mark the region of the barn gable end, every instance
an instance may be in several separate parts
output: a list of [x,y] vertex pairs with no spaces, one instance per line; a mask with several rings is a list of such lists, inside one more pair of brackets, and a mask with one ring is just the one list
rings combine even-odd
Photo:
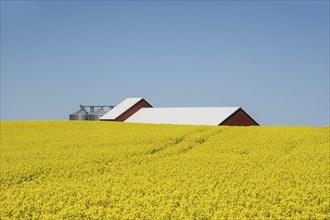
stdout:
[[142,108],[147,108],[152,107],[147,101],[142,98],[127,98],[104,115],[99,119],[102,121],[124,121],[135,113]]
[[124,121],[134,114],[142,108],[152,108],[152,107],[146,100],[142,99],[130,108],[126,110],[126,111],[116,118],[116,121],[122,121],[122,122]]
[[236,111],[225,120],[218,125],[236,126],[249,126],[253,125],[258,126],[259,124],[251,117],[241,108],[240,108]]

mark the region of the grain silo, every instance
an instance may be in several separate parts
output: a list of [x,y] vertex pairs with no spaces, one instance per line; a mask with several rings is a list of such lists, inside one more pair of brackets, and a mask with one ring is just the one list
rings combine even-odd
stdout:
[[99,120],[100,116],[101,117],[109,111],[104,110],[104,109],[102,106],[100,109],[94,112],[89,113],[88,116],[88,120]]
[[72,120],[88,120],[88,117],[89,113],[85,110],[83,106],[80,106],[81,109],[69,115],[69,119]]

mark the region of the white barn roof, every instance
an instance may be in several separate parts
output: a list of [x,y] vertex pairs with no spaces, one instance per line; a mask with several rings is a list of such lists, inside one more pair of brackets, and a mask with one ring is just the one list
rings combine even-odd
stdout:
[[228,118],[232,114],[240,108],[238,107],[193,107],[189,108],[142,108],[137,112],[124,121],[127,122],[145,123],[166,124],[179,124],[202,125],[218,125]]
[[107,113],[100,118],[100,120],[114,120],[125,112],[137,103],[143,99],[144,98],[128,98],[126,99],[112,109]]

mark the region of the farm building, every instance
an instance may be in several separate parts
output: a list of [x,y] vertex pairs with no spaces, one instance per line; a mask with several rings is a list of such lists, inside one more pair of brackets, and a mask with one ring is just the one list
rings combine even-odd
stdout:
[[101,117],[100,120],[113,121],[124,121],[130,117],[135,113],[141,109],[146,108],[150,108],[152,107],[147,101],[142,98],[128,98],[126,99],[116,106],[110,111]]
[[204,107],[166,108],[156,108],[151,105],[143,98],[127,98],[122,102],[100,118],[101,121],[119,121],[141,123],[166,124],[179,124],[202,125],[218,125],[241,126],[259,125],[259,124],[240,107]]

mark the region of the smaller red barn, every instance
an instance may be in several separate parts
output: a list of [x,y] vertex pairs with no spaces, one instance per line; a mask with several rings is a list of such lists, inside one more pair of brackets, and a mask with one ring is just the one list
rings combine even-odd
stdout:
[[118,105],[116,106],[107,113],[100,118],[100,120],[107,121],[124,121],[134,114],[135,113],[142,108],[148,108],[152,107],[145,99],[141,98],[127,98]]

